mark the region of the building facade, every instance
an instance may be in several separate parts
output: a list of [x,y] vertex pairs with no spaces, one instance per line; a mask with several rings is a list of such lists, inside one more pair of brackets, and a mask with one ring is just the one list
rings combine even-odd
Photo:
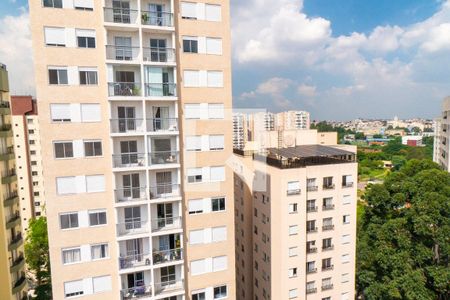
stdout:
[[243,149],[245,145],[245,144],[248,140],[247,118],[248,117],[244,114],[240,113],[233,113],[233,149]]
[[11,96],[11,105],[14,141],[16,148],[15,155],[17,167],[18,183],[20,187],[19,194],[22,209],[21,214],[24,232],[26,234],[28,222],[33,218],[45,215],[45,199],[42,166],[40,136],[36,101],[30,96]]
[[310,113],[305,111],[287,111],[285,112],[281,112],[276,114],[276,119],[278,130],[290,130],[301,129],[305,130],[310,129]]
[[232,171],[225,163],[232,153],[231,88],[230,22],[228,1],[131,0],[127,1],[111,0],[45,0],[30,2],[30,9],[35,67],[47,215],[57,216],[48,220],[53,293],[55,300],[78,296],[87,299],[162,299],[167,300],[232,298],[235,292],[234,249]]
[[235,214],[237,299],[320,299],[324,300],[339,299],[354,299],[355,279],[356,211],[357,192],[356,183],[357,174],[356,149],[349,147],[314,145],[303,145],[287,148],[272,148],[260,153],[237,150],[234,162],[235,176]]
[[450,157],[449,159],[450,151],[450,96],[449,98],[444,99],[442,106],[442,116],[436,119],[435,130],[434,148],[433,157],[433,161],[437,163],[444,169],[450,173]]
[[6,66],[0,63],[0,165],[1,183],[0,196],[2,200],[0,207],[0,280],[1,284],[0,293],[0,299],[11,300],[17,300],[26,299],[27,284],[25,274],[25,265],[22,228],[21,209],[21,203],[19,199],[16,169],[14,152],[19,149],[19,146],[14,147],[11,120],[11,114],[8,75]]

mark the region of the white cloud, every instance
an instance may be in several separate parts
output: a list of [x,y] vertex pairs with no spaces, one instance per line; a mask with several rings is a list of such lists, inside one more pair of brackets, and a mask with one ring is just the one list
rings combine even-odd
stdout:
[[293,82],[289,79],[277,77],[274,77],[262,83],[257,87],[256,92],[256,93],[261,94],[278,95],[283,93],[292,83]]
[[300,84],[302,85],[298,86],[297,91],[299,95],[307,97],[314,97],[316,94],[317,87],[315,86],[308,85],[304,84]]
[[29,25],[29,14],[23,11],[19,16],[6,16],[0,19],[0,35],[2,38],[2,44],[0,48],[0,62],[7,65],[9,75],[10,89],[12,94],[34,94],[34,78],[31,42],[31,35]]

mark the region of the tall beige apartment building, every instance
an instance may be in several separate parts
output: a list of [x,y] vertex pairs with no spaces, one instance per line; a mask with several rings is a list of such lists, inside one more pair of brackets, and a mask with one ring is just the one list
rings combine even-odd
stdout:
[[45,215],[45,197],[43,188],[44,186],[43,179],[39,125],[36,100],[29,96],[11,96],[11,117],[13,126],[14,142],[16,146],[15,156],[17,167],[16,169],[17,173],[19,189],[18,193],[21,200],[21,214],[24,232],[26,234],[29,220],[35,217]]
[[18,187],[14,153],[20,146],[14,147],[11,120],[11,111],[8,76],[6,65],[0,64],[0,169],[1,183],[0,196],[2,200],[0,208],[0,299],[11,300],[19,300],[26,299],[27,284],[25,274],[25,265],[22,229],[21,210],[21,204],[18,195]]
[[259,151],[243,150],[235,149],[235,159],[233,163],[235,174],[235,210],[237,299],[290,299],[347,300],[354,299],[355,281],[356,209],[357,193],[356,182],[357,174],[356,149],[351,146],[323,145],[297,145],[292,147],[270,148]]
[[45,192],[48,221],[53,293],[54,299],[76,298],[91,299],[162,299],[166,300],[233,299],[235,294],[234,245],[234,212],[232,170],[224,164],[232,154],[231,77],[229,1],[217,0],[186,1],[172,0],[29,0],[34,55]]
[[436,119],[435,134],[434,144],[433,161],[437,163],[444,169],[450,173],[450,97],[449,97],[444,100],[442,106],[442,115]]

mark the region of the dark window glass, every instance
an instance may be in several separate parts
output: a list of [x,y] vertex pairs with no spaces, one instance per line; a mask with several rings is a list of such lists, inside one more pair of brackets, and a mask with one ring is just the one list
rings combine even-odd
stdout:
[[80,80],[80,85],[96,85],[97,83],[97,72],[93,71],[81,71],[79,72]]
[[95,38],[93,37],[77,37],[77,41],[78,47],[83,48],[95,48],[96,44],[95,42]]
[[88,157],[97,156],[101,156],[102,154],[102,146],[101,142],[86,142],[84,143],[85,149],[85,156]]
[[58,71],[56,70],[49,70],[49,83],[52,84],[58,84]]
[[212,211],[220,211],[225,210],[225,198],[213,198],[215,199],[211,199],[212,203]]
[[185,39],[187,40],[183,40],[183,51],[187,53],[198,53],[198,41],[196,40],[189,40]]
[[43,3],[44,7],[51,7],[58,8],[62,8],[62,0],[44,0]]

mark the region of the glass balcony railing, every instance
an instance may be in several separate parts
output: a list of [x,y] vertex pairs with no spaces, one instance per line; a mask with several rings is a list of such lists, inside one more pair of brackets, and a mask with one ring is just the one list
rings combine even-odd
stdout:
[[130,187],[128,188],[116,189],[115,191],[115,195],[116,203],[130,202],[137,201],[146,200],[147,198],[147,191],[146,187]]
[[178,119],[176,118],[153,118],[151,119],[147,119],[147,130],[148,132],[169,131],[178,131]]
[[119,8],[105,7],[104,10],[104,18],[105,22],[119,23],[126,24],[137,24],[138,11],[136,10],[131,9],[127,8]]
[[148,47],[147,47],[143,47],[143,60],[149,62],[162,62],[160,63],[169,62],[175,62],[175,49],[171,48]]
[[167,164],[171,164],[178,163],[179,161],[179,152],[177,151],[156,151],[158,152],[153,152],[149,154],[149,161],[150,165]]
[[146,83],[145,86],[146,93],[145,93],[147,97],[175,97],[176,95],[176,84],[174,83]]
[[106,58],[110,60],[131,61],[139,59],[140,49],[139,47],[121,46],[111,45],[107,45],[106,48]]
[[145,154],[143,153],[127,153],[123,154],[113,155],[113,167],[116,168],[121,168],[140,167],[144,167],[145,165]]
[[149,231],[148,228],[148,224],[147,220],[137,219],[136,217],[136,219],[117,224],[117,231],[119,236],[134,234],[145,233]]
[[160,218],[152,220],[152,231],[157,231],[168,230],[172,229],[181,228],[181,217],[177,216],[178,217],[174,217]]
[[143,254],[138,254],[123,256],[121,255],[119,258],[119,266],[121,270],[124,269],[139,267],[144,266],[150,266],[151,264],[151,255],[150,253],[147,253]]
[[145,298],[147,299],[152,296],[152,286],[150,285],[142,285],[138,286],[121,290],[121,299],[124,300],[132,300],[141,298]]
[[154,26],[167,27],[172,27],[173,25],[173,13],[167,12],[142,11],[141,14],[141,19],[142,25]]
[[151,200],[168,198],[172,197],[176,197],[180,196],[180,184],[160,184],[149,188],[150,198]]
[[179,289],[183,289],[184,287],[184,285],[183,280],[169,280],[171,281],[166,281],[159,283],[155,283],[155,291],[157,295],[162,293],[175,291]]
[[122,96],[127,97],[136,96],[140,96],[142,95],[141,90],[141,84],[136,82],[112,82],[108,83],[108,95],[111,96]]
[[177,249],[163,250],[157,251],[153,251],[153,263],[155,264],[166,263],[164,262],[178,261],[183,259],[182,251],[181,247]]
[[120,118],[118,119],[112,119],[110,120],[111,130],[112,133],[123,133],[134,132],[138,132],[142,133],[145,132],[145,126],[144,119],[130,118]]

